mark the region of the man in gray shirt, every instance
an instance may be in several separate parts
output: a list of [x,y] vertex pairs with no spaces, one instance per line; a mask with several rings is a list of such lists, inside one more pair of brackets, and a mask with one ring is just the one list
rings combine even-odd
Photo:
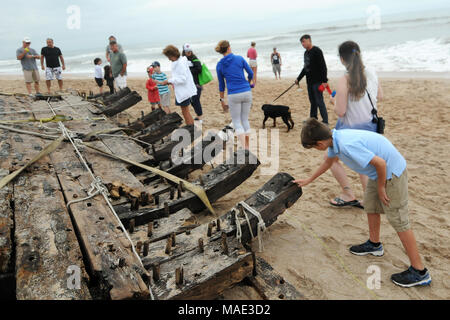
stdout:
[[[114,36],[110,36],[109,39],[109,45],[107,45],[106,50],[106,58],[108,62],[111,62],[111,57],[112,51],[111,46],[111,42],[117,42],[117,40]],[[123,50],[121,45],[119,44],[117,44],[119,53],[120,52],[123,53]]]
[[110,57],[111,59],[110,64],[111,62],[112,74],[116,82],[116,86],[120,89],[123,89],[127,87],[127,58],[125,54],[119,51],[118,44],[114,40],[111,44],[111,49],[112,51]]
[[34,81],[36,94],[40,93],[39,83],[40,79],[38,68],[36,62],[37,59],[40,59],[40,56],[34,49],[30,48],[31,42],[30,38],[26,37],[23,41],[23,46],[16,50],[16,57],[21,63],[24,75],[27,90],[30,95],[32,94],[32,90],[31,85]]

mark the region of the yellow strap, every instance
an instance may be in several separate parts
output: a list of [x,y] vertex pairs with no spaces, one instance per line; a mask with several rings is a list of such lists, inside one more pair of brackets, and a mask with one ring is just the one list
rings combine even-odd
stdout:
[[161,170],[145,165],[139,163],[128,159],[123,158],[107,152],[101,150],[95,147],[89,145],[83,142],[83,145],[100,153],[104,155],[133,165],[154,173],[171,181],[177,184],[183,183],[187,190],[188,190],[195,194],[205,205],[212,214],[216,215],[214,210],[206,194],[205,190],[201,187],[193,184],[173,175]]
[[[0,121],[0,124],[16,124],[20,123],[37,122],[43,123],[56,122],[78,121],[80,121],[87,120],[85,119],[75,119],[69,116],[61,115],[56,115],[50,118],[44,118],[40,119],[32,118],[20,120],[8,120]],[[88,120],[96,121],[105,120],[105,118],[99,117],[97,118],[91,118]]]
[[37,122],[43,123],[56,122],[62,122],[75,120],[71,117],[70,117],[63,115],[56,115],[50,118],[44,118],[40,119],[32,118],[20,120],[10,120],[0,121],[0,123],[4,124],[17,123]]
[[58,147],[64,139],[64,136],[60,136],[59,138],[48,145],[37,155],[31,160],[27,163],[26,162],[25,166],[17,170],[0,180],[0,190],[10,182],[24,170],[35,162],[57,149]]

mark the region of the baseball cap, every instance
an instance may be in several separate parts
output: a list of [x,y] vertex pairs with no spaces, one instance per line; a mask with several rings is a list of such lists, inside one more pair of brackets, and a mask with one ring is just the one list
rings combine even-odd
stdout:
[[191,52],[193,51],[191,45],[186,43],[186,44],[183,45],[183,50],[186,52]]
[[161,64],[157,61],[156,61],[152,63],[151,66],[152,67],[159,67],[160,65]]
[[22,40],[26,43],[30,43],[31,41],[32,40],[28,37],[26,37]]

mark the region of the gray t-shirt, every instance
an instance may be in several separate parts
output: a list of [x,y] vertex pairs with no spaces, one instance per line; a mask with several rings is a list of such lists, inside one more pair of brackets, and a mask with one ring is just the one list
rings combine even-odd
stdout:
[[[108,46],[107,44],[106,48],[106,52],[110,54],[111,55],[113,53],[109,44]],[[120,44],[116,44],[118,45],[118,51],[122,53],[123,53],[123,49],[121,45]]]
[[[38,69],[35,58],[28,58],[26,54],[21,60],[20,59],[23,70],[27,70],[29,71],[34,70],[38,70]],[[20,48],[16,50],[16,57],[24,53],[24,49],[25,48],[21,47]],[[39,54],[34,50],[35,49],[30,48],[29,49],[29,55],[35,56]]]
[[[113,51],[110,56],[111,60],[110,65],[111,63],[112,73],[114,78],[118,77],[120,73],[122,70],[124,64],[127,64],[127,59],[125,54],[119,51],[115,53]],[[128,75],[127,74],[126,70],[124,75]]]

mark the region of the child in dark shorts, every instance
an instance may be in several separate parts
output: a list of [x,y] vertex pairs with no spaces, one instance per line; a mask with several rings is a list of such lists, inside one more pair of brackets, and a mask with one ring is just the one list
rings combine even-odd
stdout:
[[103,93],[103,71],[101,66],[102,62],[103,61],[99,58],[97,58],[94,60],[95,70],[95,81],[100,90],[100,94]]
[[110,89],[110,93],[112,94],[115,92],[114,87],[114,78],[112,75],[112,69],[110,65],[106,65],[104,68],[104,78],[106,81],[107,85]]

